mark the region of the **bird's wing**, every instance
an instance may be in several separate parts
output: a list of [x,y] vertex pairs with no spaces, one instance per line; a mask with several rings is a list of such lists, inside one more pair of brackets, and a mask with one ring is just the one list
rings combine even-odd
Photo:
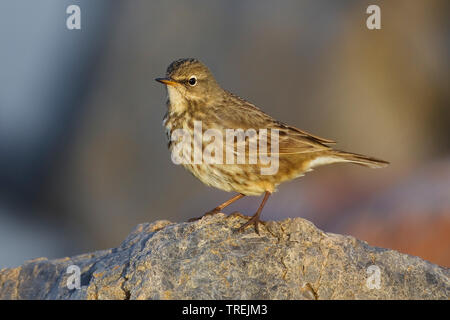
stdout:
[[309,152],[314,152],[323,150],[331,148],[325,144],[328,143],[335,143],[330,140],[324,139],[310,134],[300,130],[298,132],[295,127],[286,126],[283,124],[279,125],[275,125],[272,129],[278,129],[279,139],[279,154],[293,154]]
[[267,129],[267,144],[270,151],[271,135],[271,130],[278,130],[279,138],[279,154],[295,154],[309,152],[314,152],[331,148],[325,144],[335,143],[334,141],[319,137],[283,123],[274,119],[252,104],[241,98],[230,94],[230,99],[229,103],[225,103],[222,107],[214,110],[214,114],[216,118],[216,123],[220,123],[223,129],[241,129],[246,130],[251,129],[255,129],[259,135],[261,129]]
[[336,142],[332,140],[317,136],[307,132],[299,129],[295,127],[284,124],[281,124],[285,127],[288,127],[290,133],[294,135],[299,135],[303,137],[308,137],[317,141],[321,143],[328,144],[335,144]]

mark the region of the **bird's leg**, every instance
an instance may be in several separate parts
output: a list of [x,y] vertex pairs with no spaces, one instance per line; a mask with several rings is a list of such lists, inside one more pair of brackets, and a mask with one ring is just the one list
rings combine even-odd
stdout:
[[266,191],[266,192],[262,201],[258,209],[254,215],[243,225],[238,229],[238,231],[242,231],[248,226],[252,224],[255,226],[255,230],[258,235],[259,235],[259,228],[258,224],[262,222],[260,220],[259,218],[261,214],[263,208],[268,199],[271,194],[269,191]]
[[198,220],[205,216],[213,215],[218,213],[222,211],[225,207],[229,206],[229,205],[245,196],[244,194],[239,194],[230,199],[213,209],[205,213],[203,216],[195,218],[192,218],[188,220],[190,222]]

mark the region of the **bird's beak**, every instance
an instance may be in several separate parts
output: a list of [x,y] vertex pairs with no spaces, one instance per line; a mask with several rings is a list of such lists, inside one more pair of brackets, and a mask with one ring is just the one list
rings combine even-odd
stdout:
[[168,78],[156,78],[155,80],[161,83],[168,85],[174,86],[178,84],[178,83]]

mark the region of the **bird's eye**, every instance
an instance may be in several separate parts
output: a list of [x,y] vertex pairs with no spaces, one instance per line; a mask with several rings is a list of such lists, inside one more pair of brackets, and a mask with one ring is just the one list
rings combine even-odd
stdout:
[[195,86],[197,84],[197,80],[196,76],[191,76],[188,81],[188,82],[191,86]]

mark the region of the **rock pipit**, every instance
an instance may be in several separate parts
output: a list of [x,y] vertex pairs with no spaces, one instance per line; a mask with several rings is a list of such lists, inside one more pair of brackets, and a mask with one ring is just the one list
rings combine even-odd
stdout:
[[[207,213],[212,214],[217,213],[235,201],[247,195],[264,195],[262,202],[254,215],[238,230],[242,230],[253,223],[258,234],[258,225],[261,212],[267,200],[280,183],[299,177],[316,167],[322,165],[343,162],[353,163],[373,168],[385,167],[388,162],[358,154],[335,150],[327,145],[336,142],[316,136],[274,119],[249,102],[221,88],[208,68],[196,59],[181,59],[169,64],[165,78],[155,79],[166,85],[168,91],[167,112],[163,121],[169,139],[168,146],[172,153],[172,160],[177,160],[196,177],[207,185],[230,192],[235,191],[237,195]],[[226,136],[226,142],[221,140]]]

